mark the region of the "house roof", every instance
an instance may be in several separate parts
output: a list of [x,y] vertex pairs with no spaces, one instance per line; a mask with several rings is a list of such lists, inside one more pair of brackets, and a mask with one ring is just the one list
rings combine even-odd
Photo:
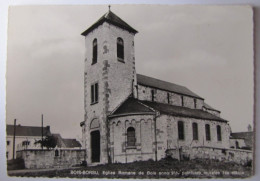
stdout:
[[221,111],[215,109],[209,105],[204,102],[204,105],[203,106],[207,109],[208,109],[219,112]]
[[81,144],[79,143],[80,142],[75,139],[63,139],[64,144],[65,142],[66,148],[82,147],[81,146]]
[[112,113],[112,116],[125,114],[140,113],[149,113],[157,111],[163,114],[175,116],[202,119],[219,121],[223,122],[227,122],[227,121],[221,118],[202,110],[196,109],[192,109],[184,107],[171,105],[169,104],[165,104],[156,102],[144,101],[135,99],[131,97],[130,96],[127,100]]
[[168,82],[164,81],[154,78],[139,74],[137,74],[137,82],[138,84],[146,86],[151,87],[168,91],[176,93],[193,97],[201,99],[204,99],[193,92],[191,91],[187,88],[183,86]]
[[[42,127],[26,126],[16,125],[16,136],[42,136]],[[6,131],[7,135],[13,135],[14,133],[14,125],[6,125]],[[50,128],[49,126],[45,126],[47,127],[43,127],[43,136],[51,135]]]
[[75,139],[69,139],[65,138],[67,139],[62,138],[60,134],[52,134],[54,138],[55,138],[57,143],[57,147],[62,148],[70,148],[81,147],[81,144]]
[[56,141],[58,147],[65,147],[66,145],[64,143],[62,138],[60,134],[52,134],[52,135]]
[[154,109],[158,111],[162,114],[165,114],[175,116],[186,117],[200,119],[212,120],[217,121],[226,122],[228,121],[221,118],[207,112],[199,109],[192,109],[184,107],[171,105],[170,104],[166,104],[154,102],[146,101],[141,101],[141,102]]
[[105,22],[107,22],[111,24],[121,28],[135,34],[136,32],[137,34],[137,31],[116,15],[110,10],[105,14],[96,22],[81,34],[81,35],[85,36],[89,33],[94,29],[97,28],[97,27]]
[[251,147],[252,149],[253,143],[253,137],[254,135],[252,131],[250,132],[239,132],[231,133],[231,138],[236,139],[244,139],[245,141],[246,146]]

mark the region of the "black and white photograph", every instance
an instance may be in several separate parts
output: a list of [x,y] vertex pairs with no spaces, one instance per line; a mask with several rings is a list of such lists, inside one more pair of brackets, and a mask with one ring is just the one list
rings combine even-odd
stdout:
[[248,5],[132,5],[103,4],[99,5],[38,5],[10,6],[8,13],[8,30],[6,72],[6,157],[7,176],[14,177],[97,178],[141,179],[190,178],[248,178],[254,175],[254,137],[255,133],[254,114],[254,25],[253,17],[254,9]]

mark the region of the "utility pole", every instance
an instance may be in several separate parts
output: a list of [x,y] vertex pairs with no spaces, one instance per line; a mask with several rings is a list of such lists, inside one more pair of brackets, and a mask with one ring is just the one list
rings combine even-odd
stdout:
[[41,147],[43,151],[43,113],[42,115],[42,142]]
[[13,159],[15,159],[15,143],[16,129],[16,119],[14,119],[14,126],[13,139]]

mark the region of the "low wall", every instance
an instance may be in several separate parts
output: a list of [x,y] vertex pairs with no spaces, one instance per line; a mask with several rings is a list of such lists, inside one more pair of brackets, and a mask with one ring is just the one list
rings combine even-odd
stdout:
[[206,147],[200,146],[202,147],[193,147],[191,148],[187,147],[183,147],[180,149],[175,149],[167,150],[167,155],[173,157],[171,158],[180,159],[194,159],[198,158],[203,159],[212,159],[222,161],[233,162],[244,165],[247,164],[252,161],[253,157],[253,155],[252,151],[239,149],[226,149],[218,148]]
[[57,152],[55,157],[55,150],[34,150],[30,149],[32,150],[25,150],[17,151],[17,158],[21,158],[23,159],[25,164],[25,168],[37,169],[40,168],[47,168],[68,167],[72,167],[72,166],[81,164],[82,161],[84,161],[85,150],[58,150],[58,155]]

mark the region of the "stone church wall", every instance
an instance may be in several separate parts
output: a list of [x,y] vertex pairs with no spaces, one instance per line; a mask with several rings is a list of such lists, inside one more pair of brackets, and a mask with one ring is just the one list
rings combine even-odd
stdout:
[[[91,120],[98,119],[100,124],[99,128],[95,129],[100,131],[101,141],[101,148],[100,163],[108,163],[107,148],[107,115],[129,96],[132,91],[133,80],[136,79],[134,57],[134,34],[116,27],[105,22],[90,33],[85,38],[85,69],[84,80],[85,86],[84,90],[85,112],[85,135],[87,155],[87,162],[91,164],[91,154],[90,133],[95,130],[90,129]],[[122,38],[124,42],[124,62],[117,61],[117,40],[118,36]],[[98,82],[98,102],[91,105],[91,85]],[[97,63],[92,64],[93,39],[97,38],[97,51],[98,49],[97,58]]]
[[[190,118],[175,117],[166,115],[161,115],[156,118],[156,127],[154,127],[153,115],[139,115],[134,116],[130,116],[114,118],[110,119],[110,145],[111,149],[110,151],[111,159],[112,163],[120,162],[121,163],[126,163],[135,161],[148,160],[148,159],[159,160],[165,158],[168,150],[178,150],[179,148],[184,149],[195,147],[200,147],[202,146],[211,148],[228,149],[229,147],[229,141],[230,129],[228,124],[224,122],[205,120]],[[136,147],[127,147],[127,129],[132,126],[135,130],[136,138]],[[179,140],[178,135],[178,121],[184,121],[184,140]],[[193,136],[192,123],[198,123],[198,140],[193,140]],[[210,125],[210,133],[211,140],[206,142],[205,134],[205,123]],[[221,136],[222,140],[220,141],[217,140],[217,125],[221,125]],[[156,136],[155,138],[154,131],[156,128]],[[157,156],[156,153],[156,147],[157,149]]]
[[[229,148],[229,141],[230,129],[228,123],[207,120],[203,120],[191,118],[176,117],[164,115],[160,115],[156,120],[157,130],[157,140],[158,156],[158,160],[165,157],[166,150],[171,149],[176,149],[182,147],[207,146],[210,147]],[[184,121],[184,140],[178,140],[178,121]],[[198,140],[193,140],[193,136],[192,123],[194,122],[198,124]],[[206,142],[205,136],[205,124],[210,124],[211,140]],[[217,131],[216,126],[221,125],[221,133],[222,141],[217,141]]]
[[[145,86],[139,84],[138,87],[138,99],[143,100],[152,101],[152,96],[151,91],[153,90],[155,91],[154,96],[154,101],[156,102],[173,105],[178,106],[182,106],[182,96],[183,98],[183,106],[186,107],[193,109],[195,109],[195,106],[194,99],[196,99],[196,109],[202,109],[204,102],[202,99],[195,98],[188,96],[183,95],[158,89]],[[168,98],[168,93],[169,95],[169,101]]]
[[[110,146],[111,163],[125,163],[137,161],[142,161],[156,158],[155,157],[155,147],[154,128],[153,115],[138,115],[134,116],[127,116],[118,118],[114,118],[110,119],[109,123],[110,131]],[[135,130],[135,134],[136,142],[135,146],[127,146],[127,129],[132,126]]]

